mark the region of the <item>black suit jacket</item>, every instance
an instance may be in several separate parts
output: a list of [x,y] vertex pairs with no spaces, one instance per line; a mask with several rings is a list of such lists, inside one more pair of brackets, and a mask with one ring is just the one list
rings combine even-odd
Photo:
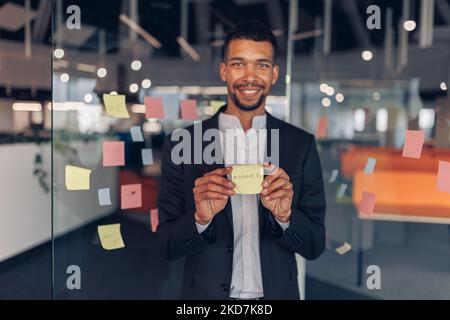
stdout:
[[[270,146],[270,129],[279,129],[280,150],[279,155],[279,164],[288,174],[293,185],[294,195],[292,206],[292,214],[289,228],[284,233],[273,216],[260,202],[259,207],[260,252],[262,279],[265,299],[299,299],[296,262],[294,253],[298,253],[308,260],[317,259],[325,249],[325,231],[324,222],[326,205],[321,167],[314,136],[296,127],[267,114],[267,146]],[[232,272],[234,239],[233,235],[232,208],[229,200],[224,210],[215,216],[211,224],[202,234],[198,233],[194,219],[195,205],[192,191],[196,179],[213,170],[225,165],[189,164],[175,165],[171,160],[171,150],[177,142],[172,142],[169,135],[165,141],[162,156],[162,175],[158,200],[159,218],[159,226],[157,232],[157,242],[163,256],[171,260],[186,256],[181,294],[183,299],[229,299]],[[225,105],[216,115],[202,122],[203,132],[210,128],[218,128],[218,114],[224,110]],[[193,137],[194,125],[186,128]],[[211,142],[203,143],[203,148]]]

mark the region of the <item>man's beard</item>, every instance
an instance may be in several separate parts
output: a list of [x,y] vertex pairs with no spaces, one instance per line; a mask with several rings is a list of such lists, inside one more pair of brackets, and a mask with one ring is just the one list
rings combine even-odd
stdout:
[[264,102],[267,96],[267,95],[263,93],[255,104],[249,105],[243,104],[239,99],[235,93],[232,93],[230,96],[233,102],[240,110],[247,111],[252,111],[258,109]]

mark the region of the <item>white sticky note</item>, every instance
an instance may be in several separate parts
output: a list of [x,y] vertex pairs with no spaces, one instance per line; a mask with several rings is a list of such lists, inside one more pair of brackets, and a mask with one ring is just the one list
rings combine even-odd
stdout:
[[140,126],[132,126],[130,129],[130,131],[133,143],[134,142],[143,142],[144,140],[142,133],[141,128]]
[[373,173],[374,170],[376,165],[376,159],[371,157],[369,157],[366,164],[364,171],[367,174],[369,174]]
[[98,196],[99,204],[100,206],[104,206],[111,205],[110,190],[110,188],[102,188],[98,190]]
[[142,149],[141,153],[142,155],[142,159],[143,165],[152,165],[153,163],[153,158],[152,149]]
[[346,253],[351,250],[352,246],[348,243],[346,241],[343,245],[335,249],[335,251],[341,255],[345,254]]
[[329,182],[330,183],[334,183],[336,180],[339,172],[338,169],[334,169],[334,171],[333,169],[330,177]]
[[346,190],[347,190],[348,186],[347,184],[341,184],[339,189],[337,195],[338,198],[342,198],[345,194]]

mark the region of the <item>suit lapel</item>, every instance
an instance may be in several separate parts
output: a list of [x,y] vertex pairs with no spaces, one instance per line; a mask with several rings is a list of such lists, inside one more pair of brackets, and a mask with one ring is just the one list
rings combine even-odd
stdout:
[[[279,129],[275,123],[277,119],[272,116],[271,114],[266,112],[267,119],[266,126],[267,131],[266,132],[267,135],[266,142],[265,162],[269,162],[270,159],[266,156],[272,155],[272,151],[271,130],[274,129]],[[259,211],[259,223],[260,235],[264,226],[265,217],[268,213],[266,208],[262,204],[260,200],[258,205]],[[280,148],[279,153],[279,162],[280,160],[279,166],[282,167],[282,150],[281,145],[279,142],[278,145],[274,146]],[[282,133],[280,129],[279,134],[280,134],[279,141],[283,141],[283,138],[281,136]]]
[[[219,114],[226,110],[226,105],[222,106],[217,113],[209,119],[202,122],[202,135],[209,129],[219,129]],[[222,159],[222,163],[214,163],[210,165],[206,164],[203,165],[203,171],[202,169],[203,174],[212,171],[216,169],[225,167],[223,154],[220,148],[220,158]],[[233,221],[231,204],[231,200],[228,201],[224,210],[228,221],[232,230],[233,230]],[[210,142],[202,140],[202,153]]]

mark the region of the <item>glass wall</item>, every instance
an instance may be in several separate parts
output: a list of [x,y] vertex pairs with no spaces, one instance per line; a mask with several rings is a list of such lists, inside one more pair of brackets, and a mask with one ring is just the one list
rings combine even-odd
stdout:
[[[155,244],[155,212],[161,172],[161,151],[164,137],[176,129],[210,117],[226,102],[227,88],[218,76],[224,33],[239,21],[252,18],[251,11],[234,11],[239,6],[233,1],[197,2],[193,1],[131,1],[108,1],[108,10],[104,8],[105,1],[71,1],[70,4],[78,6],[82,17],[80,29],[68,29],[67,1],[56,1],[54,11],[53,102],[48,107],[53,111],[53,152],[54,187],[53,200],[54,262],[54,295],[55,299],[106,298],[173,299],[179,296],[184,260],[169,262],[162,258]],[[287,118],[287,105],[284,81],[279,81],[268,100],[267,109],[280,118]],[[108,236],[121,236],[111,248],[106,243]],[[285,73],[285,49],[280,56],[280,67]],[[146,114],[146,105],[152,105],[156,113]],[[75,277],[78,271],[81,275],[80,286]],[[285,42],[285,34],[278,33],[278,38]],[[227,16],[222,15],[225,7]],[[263,14],[262,19],[269,23]]]
[[[327,198],[327,250],[318,260],[306,263],[306,276],[341,287],[340,298],[413,299],[448,299],[450,280],[448,259],[450,234],[449,222],[450,204],[449,190],[443,187],[446,179],[443,169],[450,159],[448,117],[449,100],[445,83],[449,77],[440,68],[449,68],[439,49],[446,42],[440,37],[435,38],[433,45],[424,46],[420,28],[411,28],[423,16],[418,2],[406,1],[406,8],[390,2],[376,3],[381,12],[380,29],[369,29],[364,21],[370,17],[356,14],[367,12],[362,2],[350,2],[341,7],[334,1],[326,1],[316,8],[316,20],[298,20],[298,26],[293,45],[291,121],[316,134],[323,168]],[[295,9],[300,16],[314,11],[305,2],[299,1]],[[325,292],[313,292],[317,299],[333,296]],[[440,14],[435,12],[435,23],[441,23]]]
[[47,20],[38,10],[45,10],[46,5],[27,1],[0,1],[0,190],[1,197],[0,206],[0,299],[49,299],[51,295],[51,184],[51,113],[44,108],[45,104],[51,100],[51,51],[49,37],[50,33],[38,32],[32,33],[32,27],[35,21],[51,21],[50,5]]

